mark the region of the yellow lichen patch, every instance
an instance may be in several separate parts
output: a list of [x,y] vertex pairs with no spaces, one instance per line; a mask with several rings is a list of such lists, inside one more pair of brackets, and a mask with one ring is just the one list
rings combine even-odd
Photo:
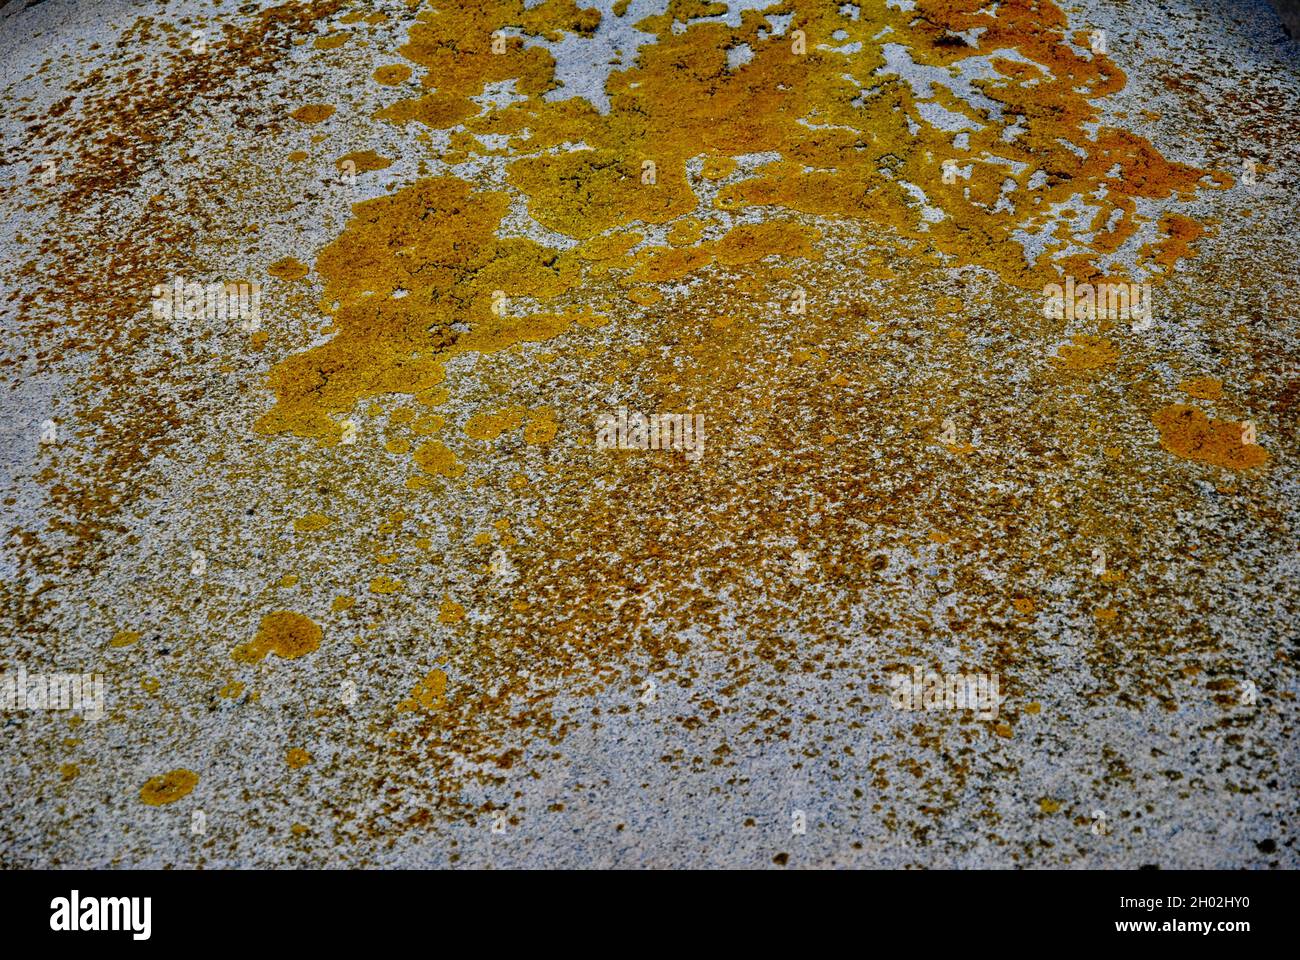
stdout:
[[639,287],[633,289],[628,292],[628,298],[640,306],[652,306],[662,300],[663,296],[658,290],[652,287]]
[[540,408],[529,413],[529,418],[524,431],[524,442],[531,445],[539,445],[549,443],[556,436],[558,429],[554,410],[547,408]]
[[1120,350],[1110,341],[1102,337],[1077,335],[1072,338],[1074,343],[1062,345],[1053,359],[1061,369],[1073,371],[1087,371],[1099,369],[1118,360]]
[[383,595],[392,594],[400,591],[402,586],[400,581],[386,577],[378,577],[371,580],[369,587],[370,591],[374,593]]
[[139,793],[141,801],[147,805],[158,806],[172,803],[190,794],[199,781],[199,775],[189,769],[179,768],[149,779],[141,788]]
[[109,646],[118,648],[129,646],[138,641],[142,635],[139,631],[129,630],[119,630],[109,641]]
[[693,244],[699,241],[706,227],[706,223],[694,217],[686,217],[674,222],[667,236],[668,242],[673,246],[684,246]]
[[433,710],[444,706],[447,681],[446,672],[435,668],[420,682],[412,690],[409,697],[399,702],[398,711]]
[[403,83],[411,76],[412,71],[409,66],[401,64],[382,66],[376,69],[373,74],[375,80],[382,85],[393,86]]
[[1164,239],[1154,245],[1148,245],[1143,249],[1151,258],[1168,270],[1173,270],[1180,259],[1188,258],[1194,255],[1193,245],[1205,232],[1205,226],[1187,216],[1171,213],[1163,216],[1160,221],[1160,228],[1165,235]]
[[450,328],[456,321],[478,327],[493,320],[505,327],[467,349],[480,349],[553,335],[554,330],[529,331],[533,320],[507,321],[492,311],[502,296],[555,296],[578,280],[573,261],[559,262],[537,243],[523,239],[497,240],[492,234],[509,204],[504,194],[480,193],[471,201],[467,182],[448,177],[420,181],[396,193],[354,205],[353,218],[341,235],[318,255],[317,269],[325,281],[324,304],[339,303],[334,319],[337,332],[330,342],[282,361],[270,374],[278,403],[257,424],[259,432],[292,432],[336,443],[343,429],[330,415],[349,411],[357,400],[395,392],[421,394],[439,385],[444,377],[441,358],[458,340]]
[[446,624],[456,624],[465,618],[465,609],[461,604],[449,599],[445,599],[440,606],[439,617],[439,622]]
[[309,271],[308,266],[295,258],[291,257],[286,257],[271,264],[267,269],[270,275],[286,281],[293,281],[305,277]]
[[1162,409],[1152,416],[1152,421],[1159,429],[1162,448],[1177,456],[1235,470],[1257,467],[1267,462],[1269,453],[1259,444],[1243,442],[1248,433],[1244,424],[1237,422],[1212,420],[1196,408],[1187,405],[1175,404]]
[[300,107],[291,112],[290,116],[299,122],[311,124],[320,122],[330,117],[337,110],[334,106],[326,104],[308,104]]
[[253,640],[237,647],[231,652],[234,659],[245,664],[263,660],[268,653],[284,659],[295,659],[311,653],[318,649],[322,638],[321,628],[310,619],[298,613],[289,611],[274,611],[264,617]]
[[288,748],[286,756],[286,762],[291,769],[298,769],[304,767],[312,761],[312,757],[308,751],[299,747]]
[[218,695],[225,699],[236,699],[241,696],[245,688],[243,683],[235,680],[230,680],[218,691]]
[[342,612],[352,608],[356,602],[355,598],[348,595],[340,595],[335,597],[331,605],[331,612]]
[[288,154],[287,158],[290,162],[299,163],[308,159],[310,155],[307,151],[301,150],[294,150]]
[[355,151],[338,158],[335,162],[336,169],[346,173],[362,173],[384,169],[391,166],[392,162],[389,158],[383,157],[370,148],[365,150]]
[[486,441],[493,441],[503,434],[523,425],[527,411],[521,407],[509,407],[492,414],[478,414],[470,418],[464,429],[465,434],[474,439]]
[[330,49],[335,49],[344,45],[350,39],[351,34],[345,31],[341,31],[336,33],[316,38],[313,43],[314,48],[327,50]]
[[1185,381],[1179,384],[1179,389],[1193,398],[1205,400],[1216,400],[1222,397],[1223,384],[1220,380],[1210,377],[1203,377]]
[[1061,802],[1050,798],[1042,798],[1039,803],[1040,811],[1045,814],[1050,815],[1059,811],[1062,805]]
[[325,528],[335,523],[336,519],[321,513],[310,513],[294,521],[294,529],[299,532],[314,532]]
[[1013,599],[1013,605],[1019,614],[1025,615],[1032,614],[1035,610],[1035,603],[1031,598],[1023,597],[1018,597]]
[[77,764],[71,763],[65,763],[60,768],[60,773],[63,780],[68,781],[75,779],[79,774],[79,768]]
[[418,467],[427,474],[453,478],[460,477],[466,468],[457,459],[454,453],[442,441],[434,440],[423,444],[416,449],[413,459]]
[[769,256],[778,255],[784,258],[817,259],[813,245],[820,235],[818,231],[795,224],[776,221],[759,224],[743,225],[734,228],[717,244],[716,255],[719,262],[729,265],[737,265],[755,262]]
[[[567,236],[582,240],[634,221],[656,224],[665,223],[694,210],[697,201],[687,182],[681,163],[660,165],[650,158],[629,157],[625,151],[612,149],[578,151],[516,161],[507,168],[508,181],[529,196],[529,213],[541,224]],[[582,189],[576,192],[573,184],[582,184]]]

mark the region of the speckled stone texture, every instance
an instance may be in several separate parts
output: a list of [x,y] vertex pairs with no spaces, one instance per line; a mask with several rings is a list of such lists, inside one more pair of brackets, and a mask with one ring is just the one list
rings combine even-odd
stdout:
[[[1023,21],[1024,3],[914,3],[582,3],[256,2],[0,2],[0,432],[0,664],[6,675],[102,677],[104,716],[0,703],[0,863],[7,867],[638,867],[1295,868],[1300,358],[1295,226],[1300,220],[1300,53],[1267,0],[1047,4]],[[605,449],[597,424],[618,413],[701,415],[703,451]],[[1052,312],[1048,280],[1150,284],[1150,317]],[[207,285],[257,291],[238,317],[207,308]],[[177,280],[202,284],[199,316],[157,306]],[[973,699],[944,698],[958,676]]]

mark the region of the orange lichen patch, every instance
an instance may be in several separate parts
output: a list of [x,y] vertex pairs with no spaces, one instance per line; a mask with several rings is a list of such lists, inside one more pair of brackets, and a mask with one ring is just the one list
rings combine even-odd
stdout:
[[417,448],[413,457],[415,463],[424,473],[451,478],[460,477],[466,468],[457,459],[454,453],[442,441],[434,440],[425,443]]
[[345,31],[341,31],[333,34],[316,38],[312,46],[317,49],[335,49],[344,45],[350,39],[351,34]]
[[1209,377],[1203,377],[1185,381],[1179,384],[1179,389],[1190,396],[1201,400],[1216,400],[1222,397],[1223,384],[1220,380]]
[[628,291],[628,298],[640,306],[651,306],[663,299],[663,295],[656,289],[652,287],[638,287]]
[[271,264],[267,269],[268,274],[283,280],[292,281],[305,277],[309,271],[308,266],[300,261],[293,257],[286,257]]
[[455,624],[461,622],[465,616],[465,609],[461,604],[449,599],[444,599],[440,606],[439,617],[439,622],[446,624]]
[[[316,267],[326,282],[322,304],[339,303],[334,319],[338,332],[329,343],[282,361],[270,374],[278,403],[256,426],[262,432],[290,431],[336,443],[342,428],[328,414],[346,411],[359,399],[392,392],[423,393],[443,380],[441,357],[455,349],[491,351],[522,341],[540,341],[561,332],[580,316],[568,315],[500,316],[493,308],[500,290],[507,296],[552,297],[572,287],[579,280],[575,260],[555,257],[548,249],[524,238],[496,239],[493,233],[508,205],[504,194],[482,193],[470,202],[468,183],[448,177],[420,181],[398,193],[354,205],[354,216],[341,236],[321,252]],[[450,329],[454,322],[469,323],[471,332],[457,337]],[[394,299],[399,289],[409,295]]]
[[383,66],[376,69],[373,74],[375,80],[382,85],[393,86],[403,83],[411,76],[412,70],[409,66],[401,64]]
[[109,647],[124,647],[132,645],[139,640],[142,635],[141,632],[132,630],[120,630],[109,640]]
[[460,98],[452,97],[439,93],[432,93],[416,100],[402,100],[376,112],[375,118],[403,124],[415,121],[435,129],[443,129],[454,126],[474,114],[473,104]]
[[352,596],[346,595],[340,595],[335,597],[331,605],[331,612],[343,612],[355,606],[356,600]]
[[1187,216],[1172,213],[1162,216],[1159,226],[1166,238],[1154,245],[1144,245],[1143,252],[1156,262],[1169,270],[1174,269],[1178,260],[1191,257],[1195,252],[1191,245],[1207,231],[1203,225]]
[[336,519],[321,513],[310,513],[294,521],[294,529],[299,532],[314,532],[325,528],[335,523]]
[[541,408],[530,413],[528,422],[524,430],[524,442],[531,445],[540,445],[548,443],[553,440],[557,433],[558,429],[554,410],[547,408]]
[[1035,603],[1031,598],[1023,597],[1018,597],[1013,599],[1013,605],[1018,613],[1025,615],[1032,614],[1035,610]]
[[307,160],[311,154],[304,150],[294,150],[288,154],[287,158],[290,162],[297,163]]
[[1094,618],[1100,623],[1109,623],[1115,621],[1118,615],[1117,611],[1111,608],[1101,607],[1096,607],[1093,612]]
[[392,162],[389,158],[383,157],[371,149],[366,149],[349,153],[337,159],[335,165],[337,169],[344,172],[361,173],[384,169],[391,166]]
[[298,747],[288,748],[286,756],[286,762],[291,769],[299,769],[309,764],[312,760],[311,754],[305,749]]
[[818,255],[812,246],[821,234],[816,230],[791,223],[770,221],[761,224],[743,225],[734,228],[717,244],[716,255],[719,262],[729,265],[752,263],[772,255],[777,255],[788,258],[816,259]]
[[568,236],[582,240],[634,221],[656,224],[665,223],[692,211],[698,203],[687,182],[680,164],[654,168],[654,183],[645,182],[652,169],[644,165],[655,161],[627,156],[626,151],[605,149],[578,151],[516,161],[507,168],[508,181],[529,196],[529,213],[542,225]]
[[189,769],[179,768],[150,779],[142,786],[139,793],[141,801],[147,805],[158,806],[172,803],[190,794],[199,781],[199,775]]
[[605,317],[583,312],[574,311],[561,314],[533,314],[522,316],[493,316],[481,322],[457,343],[454,352],[470,352],[494,353],[519,343],[537,343],[547,341],[567,331],[574,324],[587,327],[597,327],[606,322]]
[[1260,466],[1269,460],[1269,453],[1259,444],[1243,442],[1244,426],[1238,422],[1210,420],[1199,410],[1188,405],[1174,404],[1159,411],[1150,418],[1160,431],[1162,448],[1177,456],[1235,470],[1240,470]]
[[478,414],[472,417],[465,426],[464,431],[470,438],[487,441],[493,441],[506,432],[511,431],[523,425],[527,411],[521,407],[509,407],[492,414]]
[[1110,341],[1102,337],[1077,335],[1073,339],[1073,344],[1062,345],[1058,351],[1058,355],[1052,358],[1062,369],[1074,371],[1086,371],[1095,370],[1117,361],[1119,357],[1119,349]]
[[445,703],[447,676],[445,672],[439,669],[434,669],[420,682],[413,689],[409,697],[399,702],[398,711],[409,711],[420,710],[429,711],[442,707]]
[[637,283],[662,283],[678,280],[709,265],[715,258],[710,244],[701,247],[678,248],[652,248],[641,251],[637,258],[637,266],[630,279]]
[[333,115],[336,109],[334,106],[326,104],[310,104],[299,107],[290,113],[291,117],[303,123],[314,124],[322,121]]
[[705,222],[693,217],[687,217],[673,223],[667,235],[668,242],[674,246],[684,246],[693,244],[700,240],[706,226]]
[[295,659],[309,654],[318,649],[322,639],[322,629],[310,619],[300,614],[289,611],[274,611],[264,617],[253,640],[232,650],[232,656],[237,662],[250,663],[261,661],[268,653],[284,659]]
[[369,587],[370,592],[383,595],[392,594],[400,591],[402,587],[401,581],[396,580],[386,577],[378,577],[371,580]]

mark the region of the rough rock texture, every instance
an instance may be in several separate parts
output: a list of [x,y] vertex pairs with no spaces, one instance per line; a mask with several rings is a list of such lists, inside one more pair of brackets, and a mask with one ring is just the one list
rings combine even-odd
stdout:
[[[45,1],[0,9],[1,315],[0,666],[15,698],[0,704],[0,862],[8,866],[1110,866],[1295,868],[1299,363],[1294,230],[1300,219],[1300,59],[1267,2],[709,2],[256,3]],[[61,710],[16,699],[20,670],[26,699],[47,696],[51,674],[100,677],[104,701]]]

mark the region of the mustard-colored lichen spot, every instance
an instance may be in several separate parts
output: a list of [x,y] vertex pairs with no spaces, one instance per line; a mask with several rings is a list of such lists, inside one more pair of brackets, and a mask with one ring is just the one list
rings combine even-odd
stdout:
[[120,630],[109,640],[109,646],[116,648],[127,647],[137,642],[142,636],[141,632],[133,630]]
[[190,794],[199,781],[199,775],[191,770],[180,768],[149,779],[141,788],[139,793],[141,801],[146,805],[159,806],[170,804]]
[[236,661],[244,663],[259,662],[271,653],[282,659],[295,659],[310,654],[319,648],[322,638],[322,629],[308,617],[291,611],[274,611],[264,617],[253,640],[234,649],[231,654]]
[[351,36],[351,34],[345,31],[341,31],[329,35],[318,37],[313,41],[313,48],[324,50],[336,49],[347,43]]
[[386,86],[396,86],[406,81],[412,75],[412,70],[409,66],[402,64],[381,66],[374,71],[373,75],[376,82]]
[[434,440],[423,444],[416,449],[413,459],[417,466],[426,474],[452,478],[460,477],[465,471],[464,465],[459,462],[453,452],[440,441]]
[[286,257],[271,264],[267,270],[270,275],[286,281],[298,280],[308,275],[309,269],[307,265],[293,257]]
[[338,170],[347,173],[362,173],[384,169],[392,165],[392,160],[382,156],[372,149],[366,149],[349,153],[337,159],[334,164]]
[[336,519],[327,515],[313,512],[294,520],[294,529],[299,532],[315,532],[326,528],[335,523]]
[[440,607],[439,616],[439,622],[450,625],[461,622],[465,616],[465,609],[461,604],[449,599],[444,599]]
[[398,711],[410,711],[419,710],[430,711],[444,706],[447,683],[447,675],[443,670],[434,669],[413,688],[409,696],[398,704]]
[[287,765],[292,769],[299,769],[309,764],[312,760],[311,754],[305,749],[298,747],[289,748],[286,755]]
[[1246,443],[1247,431],[1245,425],[1239,422],[1211,420],[1199,410],[1189,405],[1175,404],[1162,409],[1151,417],[1160,432],[1161,447],[1179,457],[1240,471],[1259,466],[1269,461],[1269,453],[1257,443]]
[[1074,343],[1062,345],[1053,359],[1061,369],[1072,371],[1089,371],[1096,370],[1116,362],[1119,357],[1119,349],[1110,341],[1102,337],[1077,335],[1072,338]]
[[1203,377],[1184,381],[1179,384],[1179,389],[1193,398],[1205,400],[1216,400],[1222,398],[1223,388],[1223,381],[1210,377]]
[[323,104],[308,104],[300,107],[289,113],[292,118],[306,124],[312,124],[321,122],[333,115],[336,109],[333,105]]

